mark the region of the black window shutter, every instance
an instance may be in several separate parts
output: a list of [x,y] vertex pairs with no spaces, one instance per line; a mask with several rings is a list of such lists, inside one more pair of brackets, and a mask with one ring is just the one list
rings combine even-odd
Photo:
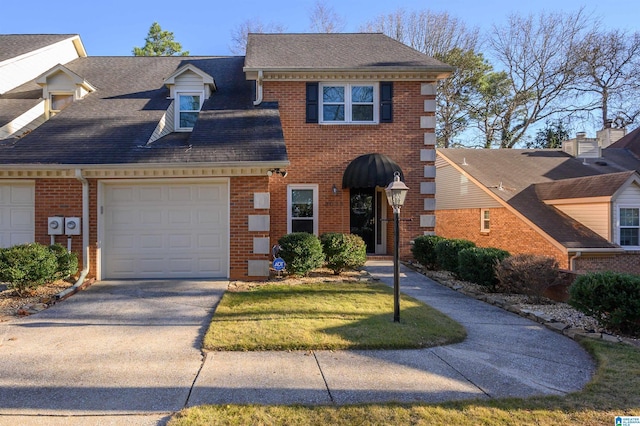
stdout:
[[319,86],[318,82],[307,82],[306,85],[306,123],[318,123],[318,108]]
[[393,82],[380,82],[380,123],[389,123],[393,122],[393,109],[392,105],[393,95]]

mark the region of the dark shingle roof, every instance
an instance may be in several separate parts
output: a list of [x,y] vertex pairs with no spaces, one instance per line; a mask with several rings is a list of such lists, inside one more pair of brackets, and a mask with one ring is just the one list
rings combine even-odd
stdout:
[[357,70],[406,69],[428,71],[451,72],[452,68],[445,64],[427,56],[383,34],[359,33],[354,34],[335,33],[331,34],[249,34],[248,38],[245,70],[301,70],[308,69],[321,70],[352,69]]
[[[288,161],[277,106],[268,104],[258,107],[253,106],[253,82],[247,81],[242,70],[243,57],[88,57],[74,60],[65,66],[82,77],[98,90],[75,102],[14,144],[0,146],[0,164],[85,164],[89,165],[110,164],[277,161]],[[214,78],[218,89],[204,104],[195,128],[191,133],[170,135],[152,143],[146,144],[170,104],[168,89],[164,85],[164,79],[186,63],[190,63]]]
[[[464,171],[561,244],[568,248],[587,248],[608,249],[617,247],[585,226],[551,206],[545,204],[541,198],[563,194],[566,199],[567,192],[562,182],[556,189],[556,182],[571,179],[568,183],[594,184],[599,188],[603,188],[605,179],[611,179],[615,183],[624,177],[628,178],[632,173],[618,173],[624,168],[610,162],[596,164],[591,160],[586,164],[582,161],[558,150],[515,150],[511,149],[489,150],[461,149],[439,149],[439,153],[461,167]],[[577,193],[585,194],[584,188],[576,188]]]
[[640,157],[640,127],[639,127],[626,135],[605,149],[604,151],[618,149],[624,149],[629,151],[633,153],[636,157]]
[[28,53],[69,38],[77,36],[76,34],[0,34],[0,62]]
[[636,172],[633,171],[623,172],[569,179],[565,179],[553,182],[540,183],[535,185],[538,197],[543,200],[573,199],[578,198],[601,197],[611,197]]

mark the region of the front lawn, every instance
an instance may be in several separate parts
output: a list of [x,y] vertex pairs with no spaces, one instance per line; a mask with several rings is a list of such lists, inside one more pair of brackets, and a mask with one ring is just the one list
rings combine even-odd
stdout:
[[439,404],[374,404],[343,406],[285,406],[229,405],[193,407],[180,412],[169,422],[169,426],[204,425],[326,425],[381,425],[385,424],[420,425],[503,425],[507,424],[552,426],[561,425],[613,425],[615,416],[640,416],[640,350],[627,345],[588,340],[582,343],[594,356],[598,363],[597,373],[584,390],[561,397],[552,396],[523,399],[510,399],[483,401],[464,401]]
[[226,292],[218,306],[204,341],[204,348],[208,350],[246,351],[251,350],[378,349],[422,348],[460,342],[467,336],[462,326],[436,310],[412,298],[401,295],[400,323],[393,323],[393,289],[380,283],[352,282],[289,284],[267,284],[236,292]]

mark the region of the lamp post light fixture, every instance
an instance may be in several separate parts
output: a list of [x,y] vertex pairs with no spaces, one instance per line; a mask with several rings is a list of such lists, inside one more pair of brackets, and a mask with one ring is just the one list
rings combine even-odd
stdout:
[[394,180],[387,186],[385,190],[388,202],[393,209],[394,221],[394,315],[393,322],[400,322],[400,309],[399,298],[400,294],[399,287],[399,221],[400,209],[404,204],[409,188],[400,179],[400,172],[396,171],[394,174]]

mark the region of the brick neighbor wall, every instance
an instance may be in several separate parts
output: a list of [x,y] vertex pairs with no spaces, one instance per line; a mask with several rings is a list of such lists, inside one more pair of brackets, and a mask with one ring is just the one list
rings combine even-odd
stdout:
[[480,233],[480,209],[436,210],[436,235],[448,238],[460,238],[472,241],[481,247],[497,247],[508,251],[512,254],[529,253],[553,257],[558,261],[560,268],[569,269],[568,256],[552,244],[527,224],[505,208],[491,208],[490,213],[490,231],[486,233]]
[[[78,217],[82,218],[82,185],[77,179],[37,179],[35,182],[35,241],[41,244],[48,245],[51,243],[51,236],[48,235],[48,218],[52,216],[73,217]],[[82,262],[82,235],[77,235],[72,237],[72,251],[78,255],[80,271],[83,267]],[[54,238],[55,242],[67,247],[67,235],[56,235]]]
[[[273,244],[287,232],[287,184],[318,184],[319,212],[318,232],[349,232],[350,227],[349,202],[349,189],[342,189],[343,173],[350,162],[360,155],[372,153],[385,154],[398,163],[403,171],[406,184],[410,189],[401,217],[413,219],[401,224],[401,257],[410,257],[410,240],[434,228],[420,228],[420,215],[424,213],[424,199],[432,195],[421,195],[421,182],[434,182],[433,178],[424,178],[424,166],[434,163],[421,161],[420,150],[434,149],[434,145],[425,145],[425,134],[434,130],[421,127],[421,118],[435,113],[425,113],[425,101],[435,99],[434,95],[421,95],[421,82],[393,82],[393,123],[384,123],[373,125],[327,125],[306,123],[305,110],[306,83],[264,81],[264,101],[278,101],[288,157],[291,163],[286,179],[276,174],[271,177],[269,187],[271,194],[271,236]],[[387,252],[393,253],[393,229],[391,220],[387,225]],[[338,188],[338,196],[332,193],[333,184]],[[392,218],[392,210],[388,206],[387,217]]]
[[576,272],[582,273],[589,272],[594,272],[611,271],[635,274],[640,274],[640,251],[628,251],[624,253],[606,256],[595,256],[587,254],[582,254],[582,256],[575,259],[575,266]]

